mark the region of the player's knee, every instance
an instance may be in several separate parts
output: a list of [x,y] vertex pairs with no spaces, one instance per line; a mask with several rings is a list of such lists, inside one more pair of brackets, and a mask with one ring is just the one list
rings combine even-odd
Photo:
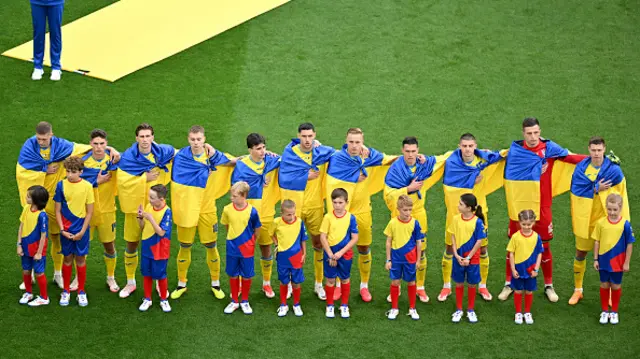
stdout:
[[359,254],[364,255],[366,255],[370,253],[370,247],[368,246],[358,246],[358,250]]
[[208,243],[204,244],[205,247],[210,249],[218,247],[217,246],[217,242],[210,242],[212,243]]
[[488,248],[485,246],[484,246],[480,248],[480,254],[483,255],[487,255],[488,253]]
[[586,255],[587,253],[583,251],[577,250],[576,252],[575,259],[579,261],[584,261],[586,259]]
[[31,274],[31,270],[23,270],[23,275],[29,275]]
[[345,278],[347,279],[340,279],[340,280],[342,284],[346,284],[350,283],[350,278]]
[[609,289],[611,286],[609,282],[601,282],[601,283],[600,287],[604,289]]
[[[400,286],[400,280],[392,280],[391,285],[394,286]],[[409,285],[411,285],[410,283]]]
[[611,284],[611,289],[616,290],[620,289],[621,288],[621,284]]
[[192,244],[190,243],[186,243],[180,242],[180,250],[190,250],[192,246]]
[[326,281],[327,285],[331,287],[335,286],[336,279],[334,278],[327,278]]

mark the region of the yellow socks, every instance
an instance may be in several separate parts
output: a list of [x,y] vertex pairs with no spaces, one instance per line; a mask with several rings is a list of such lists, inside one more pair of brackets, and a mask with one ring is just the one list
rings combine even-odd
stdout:
[[104,255],[104,260],[106,268],[107,276],[109,277],[113,277],[115,276],[115,272],[117,255],[116,253],[110,254],[109,254],[105,252]]
[[261,257],[260,261],[261,265],[263,280],[263,282],[269,282],[272,274],[272,270],[273,256],[271,256],[267,258]]
[[420,261],[417,268],[416,279],[416,284],[417,288],[424,288],[424,285],[426,277],[427,262],[426,253],[423,251],[421,255]]
[[220,256],[215,241],[212,247],[206,246],[206,254],[207,264],[209,268],[211,279],[213,281],[219,281],[220,277]]
[[130,253],[125,250],[125,271],[127,276],[127,280],[130,281],[135,281],[135,276],[138,264],[138,252]]
[[315,282],[318,283],[322,283],[324,274],[323,271],[323,251],[324,250],[315,248],[313,249],[314,257],[314,264]]
[[191,244],[180,243],[180,248],[176,258],[177,264],[177,271],[179,283],[179,285],[187,282],[187,276],[188,272],[191,262]]
[[361,283],[368,283],[370,278],[372,263],[372,255],[370,249],[364,254],[359,252],[358,262],[361,279]]
[[574,270],[574,278],[575,288],[578,289],[582,289],[583,287],[583,282],[586,269],[586,258],[574,258],[574,262],[573,266]]
[[486,286],[487,280],[488,279],[489,265],[490,261],[488,253],[486,253],[480,255],[480,272],[481,280],[480,284]]
[[442,272],[443,282],[444,284],[448,283],[450,284],[451,282],[452,270],[452,260],[453,254],[447,254],[446,251],[443,253],[442,262]]
[[51,246],[50,247],[51,257],[53,261],[55,273],[61,273],[62,269],[63,261],[64,257],[61,253],[61,249],[60,234],[50,234],[50,242]]

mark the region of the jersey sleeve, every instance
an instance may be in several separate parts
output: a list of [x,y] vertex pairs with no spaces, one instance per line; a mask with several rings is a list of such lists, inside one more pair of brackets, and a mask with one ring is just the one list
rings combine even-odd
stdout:
[[384,230],[383,234],[388,237],[392,237],[393,231],[392,233],[392,229],[393,225],[392,224],[393,220],[390,220]]
[[161,223],[159,223],[160,228],[163,229],[166,233],[165,232],[165,237],[170,237],[170,235],[172,228],[172,222],[173,224],[172,217],[172,212],[170,208],[167,208],[163,217]]
[[515,242],[513,238],[511,238],[508,243],[507,248],[507,252],[515,253],[516,247],[516,246]]
[[254,208],[252,208],[251,217],[250,221],[251,219],[252,227],[255,229],[259,228],[262,226],[257,210]]
[[93,188],[89,182],[87,182],[88,185],[86,186],[87,190],[87,193],[86,204],[93,204],[95,201],[95,197]]
[[600,237],[601,229],[601,223],[599,222],[597,222],[591,235],[591,238],[595,241],[600,241],[601,235]]
[[328,214],[324,216],[324,217],[320,227],[320,233],[328,234],[329,233],[330,225],[330,221],[329,214]]
[[626,221],[625,226],[625,231],[624,229],[625,235],[625,246],[631,244],[635,242],[635,238],[632,227],[631,226],[629,222],[630,221]]
[[229,224],[228,215],[228,207],[224,207],[221,217],[220,222],[223,225],[227,225]]
[[268,232],[269,236],[269,237],[273,237],[275,234],[277,230],[278,225],[281,223],[280,220],[281,222],[280,218],[279,218],[274,221],[273,225],[271,225]]
[[349,230],[351,234],[355,234],[359,233],[358,231],[357,222],[355,216],[356,215],[350,214],[350,219]]
[[421,240],[425,238],[425,234],[423,233],[420,225],[418,221],[416,219],[414,222],[414,229],[412,235],[415,240]]
[[40,233],[48,233],[49,221],[49,219],[46,213],[44,211],[39,214],[38,221],[38,225],[40,229]]
[[57,183],[54,197],[54,201],[57,202],[61,203],[63,201],[62,188],[62,181],[61,181]]
[[301,237],[301,241],[306,241],[308,240],[308,236],[306,227],[303,222],[301,225],[301,230],[302,234]]
[[539,254],[543,253],[544,252],[544,248],[542,242],[541,236],[539,234],[537,238],[536,249],[536,253]]
[[476,241],[481,240],[487,238],[485,227],[483,221],[479,218],[478,217],[476,224],[475,233],[474,233],[476,240]]
[[30,210],[30,205],[27,204],[23,209],[23,210],[20,216],[20,222],[23,223],[25,222],[27,213],[29,213],[26,211]]

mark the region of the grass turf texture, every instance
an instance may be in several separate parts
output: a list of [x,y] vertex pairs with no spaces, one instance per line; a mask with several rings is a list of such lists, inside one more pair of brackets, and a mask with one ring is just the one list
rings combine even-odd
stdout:
[[[120,299],[105,287],[101,245],[94,240],[88,263],[89,308],[58,307],[59,290],[50,284],[51,306],[35,309],[18,305],[20,268],[14,244],[20,212],[14,170],[20,146],[40,120],[52,121],[56,135],[87,144],[89,131],[97,127],[108,130],[112,145],[123,150],[131,144],[135,126],[145,120],[156,126],[156,141],[186,147],[186,132],[192,124],[204,124],[210,144],[234,154],[245,154],[244,138],[250,130],[266,134],[269,148],[279,153],[302,120],[315,122],[321,142],[340,147],[347,127],[360,126],[366,133],[366,144],[389,153],[399,153],[402,137],[417,134],[424,154],[438,154],[454,148],[461,133],[469,131],[478,136],[480,148],[507,148],[511,140],[520,138],[520,119],[533,115],[542,121],[543,134],[576,152],[585,153],[588,137],[602,134],[622,161],[628,180],[633,218],[640,218],[638,204],[640,189],[635,176],[640,170],[635,138],[640,127],[635,121],[640,113],[640,3],[635,0],[544,1],[442,2],[432,1],[336,2],[297,0],[113,84],[66,73],[60,83],[30,81],[30,64],[0,57],[0,119],[5,136],[0,144],[5,160],[0,168],[1,204],[0,300],[3,356],[81,356],[138,357],[142,352],[154,356],[278,357],[286,353],[298,357],[405,357],[409,356],[496,357],[599,357],[604,347],[611,348],[610,357],[638,357],[640,310],[634,301],[640,294],[638,254],[634,255],[620,306],[621,323],[616,327],[599,325],[598,279],[589,257],[584,299],[576,308],[565,304],[573,290],[573,241],[568,194],[555,199],[554,280],[561,302],[551,305],[538,290],[532,307],[536,325],[515,327],[513,301],[485,303],[477,299],[478,324],[452,324],[453,298],[442,304],[435,300],[441,286],[440,260],[443,248],[444,208],[440,184],[428,192],[429,234],[427,290],[433,302],[417,306],[422,319],[414,323],[404,316],[392,323],[385,318],[389,280],[384,268],[384,229],[389,215],[379,194],[374,200],[374,268],[370,285],[375,301],[364,305],[357,294],[358,270],[353,264],[352,319],[324,319],[324,305],[313,296],[311,260],[305,268],[307,279],[301,296],[305,317],[276,318],[278,299],[267,300],[258,290],[261,275],[257,275],[252,292],[253,316],[222,314],[228,299],[217,301],[211,295],[203,247],[194,246],[188,294],[172,303],[173,314],[161,313],[157,298],[149,313],[138,313],[143,283],[138,274],[139,290],[128,299]],[[503,190],[490,197],[490,289],[496,298],[503,284],[507,218]],[[31,27],[28,1],[7,0],[3,6],[0,51],[20,44],[30,39]],[[108,0],[68,1],[63,20],[67,23],[112,3]],[[124,286],[122,219],[119,214],[117,280]],[[177,284],[174,259],[169,262],[170,288]],[[402,314],[408,306],[404,285],[400,303]],[[174,239],[171,250],[174,258],[179,246]],[[228,294],[227,276],[221,280]],[[219,212],[227,201],[218,201]]]

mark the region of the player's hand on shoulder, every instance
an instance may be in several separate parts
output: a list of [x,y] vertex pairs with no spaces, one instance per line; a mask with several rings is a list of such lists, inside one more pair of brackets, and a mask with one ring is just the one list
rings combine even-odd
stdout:
[[120,160],[121,156],[120,152],[115,149],[111,147],[109,148],[110,154],[110,158],[112,163],[117,164]]
[[207,143],[204,144],[204,145],[207,155],[207,157],[209,157],[213,156],[216,152],[215,148],[209,144]]
[[420,164],[424,164],[427,160],[426,156],[424,154],[420,154],[417,156],[417,160]]

